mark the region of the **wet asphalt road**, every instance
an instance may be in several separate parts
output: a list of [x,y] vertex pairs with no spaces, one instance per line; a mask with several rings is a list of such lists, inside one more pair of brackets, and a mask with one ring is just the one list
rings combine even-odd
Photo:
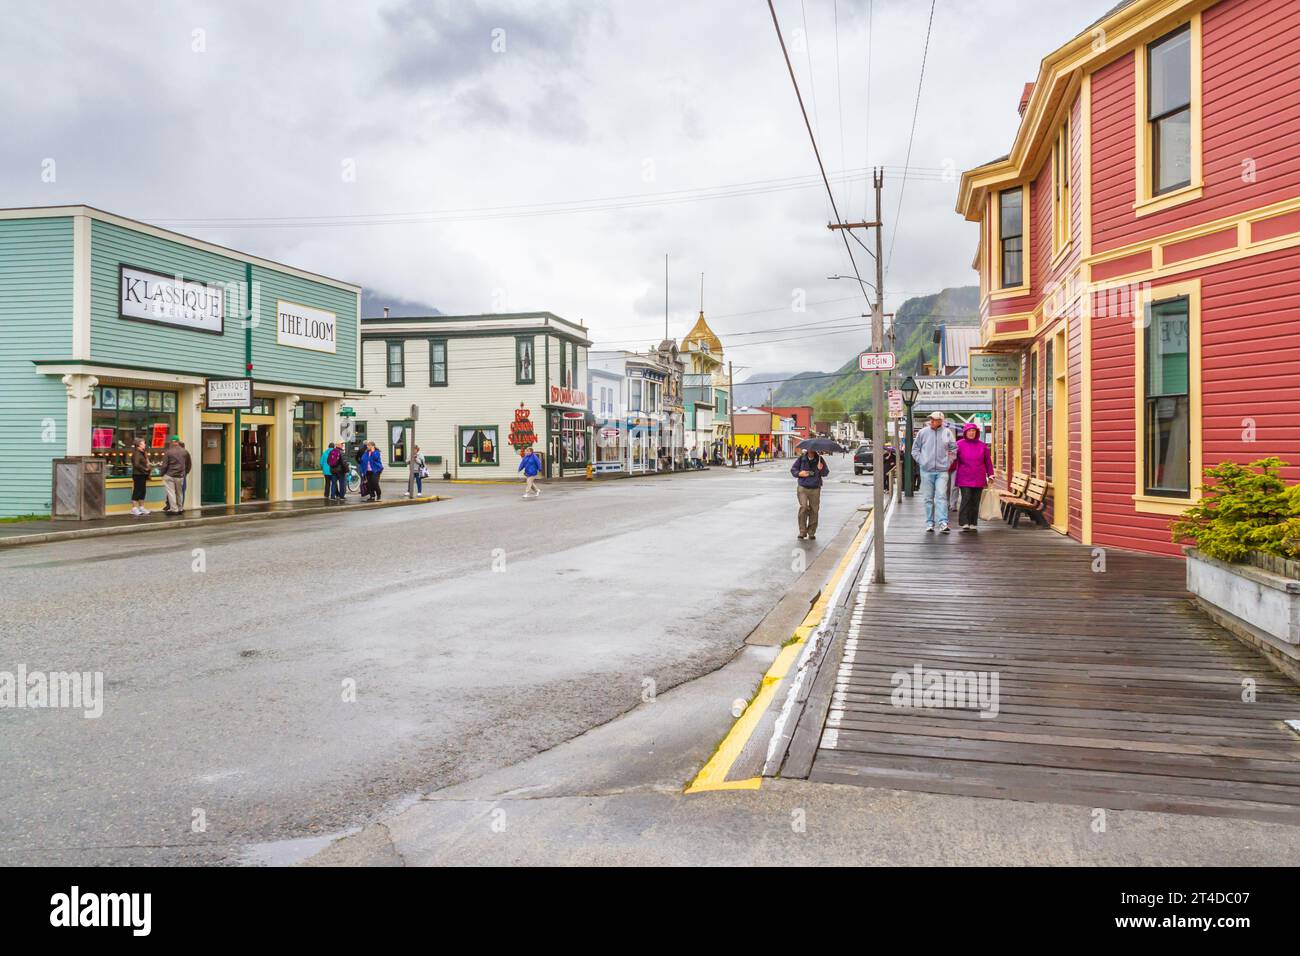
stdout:
[[[64,710],[0,710],[0,864],[237,862],[269,858],[258,845],[336,833],[421,794],[518,762],[636,707],[648,686],[660,691],[724,665],[797,575],[792,552],[803,546],[810,561],[870,493],[832,460],[817,542],[796,542],[793,481],[780,463],[757,470],[548,486],[539,500],[521,501],[515,485],[450,486],[454,500],[420,506],[34,546],[0,553],[0,671],[103,671],[106,703],[99,720]],[[197,547],[206,569],[195,571]]]

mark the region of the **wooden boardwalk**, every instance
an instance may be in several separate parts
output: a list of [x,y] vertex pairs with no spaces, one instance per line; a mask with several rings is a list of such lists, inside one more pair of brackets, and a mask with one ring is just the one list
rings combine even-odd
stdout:
[[[1094,571],[1094,551],[1048,530],[983,523],[980,533],[925,534],[919,497],[896,508],[887,533],[888,584],[861,587],[833,687],[831,702],[808,776],[814,781],[1102,807],[1224,815],[1300,824],[1300,740],[1282,722],[1300,716],[1297,688],[1219,628],[1188,601],[1182,561],[1107,550],[1104,572]],[[978,701],[931,694],[945,707],[900,699],[920,666],[923,687],[933,671],[984,674],[988,692],[997,673],[996,716],[981,717]],[[1254,703],[1242,701],[1247,680],[1254,681]]]

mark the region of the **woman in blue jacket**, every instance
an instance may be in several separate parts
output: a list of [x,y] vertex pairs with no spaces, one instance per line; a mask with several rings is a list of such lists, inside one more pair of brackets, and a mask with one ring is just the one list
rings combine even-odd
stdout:
[[540,459],[529,445],[522,458],[518,470],[524,474],[526,481],[526,489],[523,498],[540,497],[540,490],[536,486],[536,478],[542,467]]
[[380,479],[384,467],[381,454],[372,440],[366,442],[366,451],[362,454],[361,467],[363,479],[366,483],[366,488],[363,496],[365,500],[376,501],[381,500],[381,492]]

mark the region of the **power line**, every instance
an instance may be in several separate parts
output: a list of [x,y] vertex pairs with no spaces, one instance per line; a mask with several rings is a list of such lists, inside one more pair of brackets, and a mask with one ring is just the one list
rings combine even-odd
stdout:
[[[874,38],[874,26],[873,22],[874,6],[874,0],[869,0],[868,7],[868,34],[866,98],[865,121],[865,137],[867,156],[868,161],[871,144],[870,123],[871,114],[872,68],[872,49]],[[866,191],[864,195],[864,207],[863,220],[869,219],[869,211],[870,192]]]
[[901,213],[907,178],[906,168],[910,162],[916,126],[928,52],[934,16],[935,0],[931,0],[931,4],[919,75],[913,115],[904,165],[904,172],[900,189],[889,253],[886,259],[886,272],[892,263],[893,250],[901,227]]
[[[838,22],[838,0],[834,0],[833,5],[837,91],[837,104],[841,159],[841,168],[846,165],[846,154],[843,115],[842,76]],[[846,208],[851,208],[852,187],[849,183],[847,195],[845,199]]]
[[[799,105],[816,159],[830,202],[836,224],[844,221],[838,212],[834,196],[816,140],[793,69],[774,6],[773,0],[768,0],[769,9],[787,68]],[[871,301],[857,266],[847,236],[842,236],[843,243],[864,298],[870,306]],[[840,229],[839,232],[843,233],[849,230]]]

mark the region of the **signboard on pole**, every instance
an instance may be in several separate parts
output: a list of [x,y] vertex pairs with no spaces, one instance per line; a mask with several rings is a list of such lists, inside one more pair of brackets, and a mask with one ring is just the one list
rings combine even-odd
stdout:
[[946,377],[938,376],[914,377],[919,391],[917,407],[928,406],[935,402],[975,404],[990,404],[992,400],[992,389],[982,387],[972,387],[967,379],[955,376]]
[[969,360],[968,382],[972,387],[989,388],[998,388],[1019,387],[1021,383],[1021,358],[1018,353],[1004,352],[979,352],[971,350]]
[[897,418],[902,416],[904,409],[904,405],[902,393],[900,389],[891,389],[888,394],[889,412],[889,417],[892,419]]
[[249,378],[234,378],[230,379],[206,379],[206,407],[211,410],[238,410],[251,411],[253,403],[253,380]]
[[894,351],[877,353],[869,352],[861,353],[859,357],[859,367],[861,371],[887,371],[896,368],[896,357]]

